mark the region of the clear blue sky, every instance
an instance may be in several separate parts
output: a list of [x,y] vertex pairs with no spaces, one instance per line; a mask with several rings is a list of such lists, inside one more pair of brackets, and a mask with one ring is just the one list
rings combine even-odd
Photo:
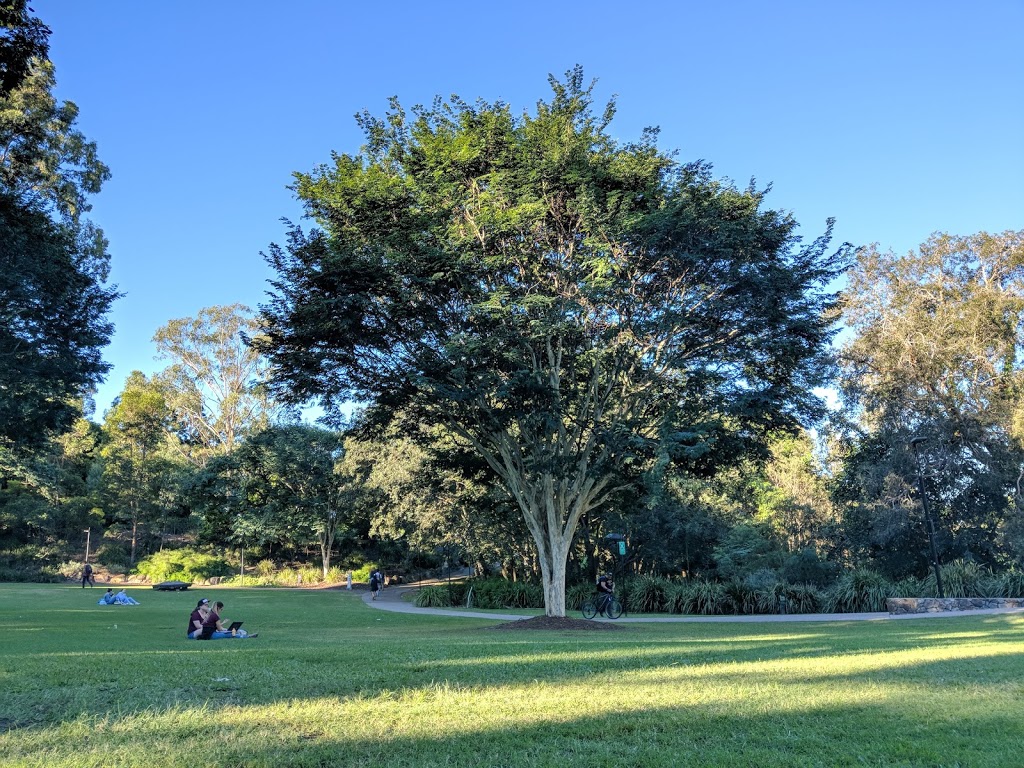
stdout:
[[772,185],[771,206],[793,212],[807,238],[819,234],[829,216],[837,217],[836,239],[907,252],[938,230],[959,234],[1024,228],[1024,0],[782,2],[535,2],[421,2],[360,3],[325,0],[91,0],[32,0],[37,15],[52,28],[51,55],[57,68],[58,96],[80,106],[80,126],[114,174],[94,203],[93,217],[109,237],[114,280],[126,294],[112,312],[117,332],[105,356],[115,367],[96,397],[99,418],[133,369],[159,371],[151,339],[158,326],[216,304],[263,302],[270,272],[258,253],[284,234],[280,217],[300,218],[290,190],[291,174],[329,161],[331,151],[355,153],[363,140],[352,116],[363,109],[382,115],[392,94],[406,105],[428,102],[436,94],[505,101],[523,110],[549,95],[546,77],[580,64],[598,81],[598,100],[618,95],[618,114],[611,133],[622,140],[636,139],[645,125],[661,126],[661,148],[678,150],[680,160],[707,159],[721,176]]

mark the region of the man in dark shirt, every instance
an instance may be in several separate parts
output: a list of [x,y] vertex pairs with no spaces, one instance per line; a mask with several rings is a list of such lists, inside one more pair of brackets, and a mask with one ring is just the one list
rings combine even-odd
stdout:
[[599,594],[598,603],[598,608],[600,615],[604,615],[605,609],[614,592],[614,584],[611,574],[602,574],[599,578],[597,584],[597,589]]

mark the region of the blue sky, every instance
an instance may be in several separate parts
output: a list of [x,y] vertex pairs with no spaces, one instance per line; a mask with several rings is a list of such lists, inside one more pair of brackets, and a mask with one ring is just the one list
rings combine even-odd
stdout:
[[1024,228],[1024,58],[1020,54],[1024,0],[781,2],[518,2],[353,3],[323,0],[174,0],[32,0],[36,14],[52,28],[51,55],[57,69],[57,96],[80,106],[80,129],[95,142],[114,175],[94,201],[92,218],[107,232],[113,261],[112,278],[126,294],[112,312],[117,331],[105,357],[115,366],[96,397],[99,418],[135,368],[151,374],[166,364],[154,359],[153,333],[170,319],[193,316],[203,307],[239,302],[255,307],[264,300],[270,272],[258,254],[284,235],[280,218],[302,216],[288,188],[292,174],[329,161],[332,151],[355,153],[363,140],[352,116],[364,109],[381,116],[393,94],[407,106],[455,93],[466,99],[502,100],[524,110],[549,95],[547,74],[561,75],[578,63],[596,80],[598,101],[617,95],[618,113],[610,132],[622,140],[636,139],[645,126],[661,126],[661,146],[684,160],[707,159],[719,176],[773,185],[769,205],[793,212],[807,238],[819,235],[830,215],[837,219],[836,242],[875,243],[903,254],[938,230],[959,234]]

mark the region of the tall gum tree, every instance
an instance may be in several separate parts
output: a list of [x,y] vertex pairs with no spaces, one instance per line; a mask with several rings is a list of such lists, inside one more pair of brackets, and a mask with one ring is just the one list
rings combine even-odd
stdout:
[[266,257],[277,273],[270,302],[261,308],[264,334],[255,344],[271,358],[278,393],[298,403],[314,397],[330,411],[353,398],[384,418],[401,411],[423,423],[442,424],[482,458],[521,511],[538,551],[548,616],[565,616],[565,562],[582,515],[599,514],[606,502],[660,461],[702,461],[755,445],[766,430],[791,426],[821,406],[811,392],[825,366],[823,351],[832,331],[825,314],[834,299],[824,288],[840,269],[843,255],[825,256],[828,234],[799,249],[792,217],[762,208],[763,193],[714,180],[706,163],[680,165],[655,147],[656,131],[647,130],[638,142],[619,144],[607,133],[615,104],[595,115],[590,86],[578,67],[561,80],[549,78],[554,95],[520,116],[503,103],[443,101],[407,113],[395,99],[385,117],[359,116],[368,141],[359,155],[334,155],[333,163],[296,177],[296,192],[319,227],[308,233],[292,225],[285,247],[271,246]]

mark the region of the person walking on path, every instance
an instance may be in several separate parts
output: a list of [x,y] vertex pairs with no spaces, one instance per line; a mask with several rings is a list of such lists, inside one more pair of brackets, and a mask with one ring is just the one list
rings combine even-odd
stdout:
[[82,588],[85,588],[88,583],[91,586],[95,586],[95,583],[93,575],[93,567],[86,561],[82,573]]
[[383,577],[379,570],[375,569],[370,576],[369,585],[372,597],[372,600],[376,600],[383,585]]

